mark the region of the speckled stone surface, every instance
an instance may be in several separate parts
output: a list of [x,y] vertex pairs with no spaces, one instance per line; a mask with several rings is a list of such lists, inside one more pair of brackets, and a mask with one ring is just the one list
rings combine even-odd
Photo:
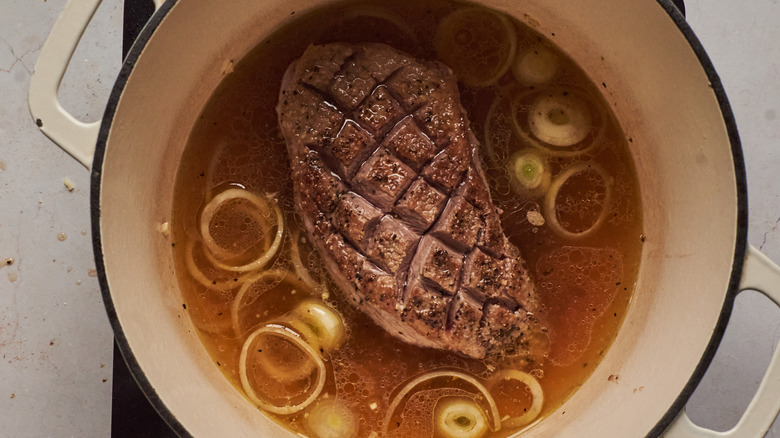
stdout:
[[[56,436],[100,437],[110,435],[112,336],[93,269],[90,229],[88,172],[40,133],[28,113],[27,96],[30,75],[42,45],[65,0],[0,0],[0,262],[13,257],[13,264],[0,266],[0,436],[27,437]],[[689,22],[708,52],[726,88],[739,128],[745,156],[749,188],[750,242],[776,261],[780,261],[780,25],[780,3],[776,0],[757,0],[747,3],[724,0],[686,0]],[[723,431],[735,423],[755,390],[780,334],[780,310],[759,294],[747,293],[738,297],[732,321],[717,357],[687,407],[694,422]],[[60,92],[65,107],[84,120],[96,120],[101,114],[121,61],[122,1],[105,0],[77,51]],[[767,436],[780,436],[780,426],[776,424]],[[67,177],[75,188],[70,192],[63,183]]]
[[[110,435],[112,355],[112,335],[95,276],[91,240],[89,208],[89,172],[43,136],[31,119],[27,104],[29,80],[43,42],[65,4],[65,0],[31,1],[0,0],[0,261],[13,257],[14,264],[0,268],[0,437],[97,437]],[[118,72],[121,60],[122,4],[119,0],[105,0],[86,33],[63,82],[60,93],[64,106],[82,119],[91,121],[101,118],[109,90]],[[69,191],[63,183],[66,178],[73,182],[73,191]]]

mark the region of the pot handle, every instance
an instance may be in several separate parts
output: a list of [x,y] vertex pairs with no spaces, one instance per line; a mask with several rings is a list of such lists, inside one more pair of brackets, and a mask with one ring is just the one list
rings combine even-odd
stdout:
[[[51,140],[87,168],[91,167],[101,121],[84,122],[77,119],[62,106],[58,98],[59,87],[75,50],[84,32],[102,0],[69,0],[55,23],[49,36],[42,47],[31,78],[28,96],[29,109],[33,119],[43,133]],[[155,10],[160,7],[164,0],[154,0]]]
[[[776,348],[768,368],[757,391],[739,422],[730,430],[723,432],[718,432],[703,428],[694,424],[683,409],[680,414],[665,432],[665,438],[732,438],[743,437],[748,438],[763,437],[772,425],[780,409],[780,348]],[[746,256],[741,281],[739,287],[740,292],[747,289],[760,291],[780,307],[780,268],[766,256],[753,246],[749,246]]]
[[91,166],[100,124],[99,121],[86,123],[79,120],[63,108],[58,98],[59,87],[71,58],[82,35],[102,0],[69,0],[53,27],[51,32],[43,46],[31,77],[28,97],[30,113],[41,131],[50,139],[87,168]]

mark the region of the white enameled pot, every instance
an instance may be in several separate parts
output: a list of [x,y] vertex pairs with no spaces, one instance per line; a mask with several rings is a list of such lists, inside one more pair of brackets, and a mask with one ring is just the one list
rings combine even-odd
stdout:
[[[550,37],[597,82],[609,85],[602,89],[630,141],[640,181],[646,241],[635,295],[616,340],[592,376],[563,406],[525,432],[527,437],[761,436],[780,409],[780,356],[776,353],[760,388],[742,420],[731,432],[717,433],[698,428],[689,421],[682,408],[707,367],[723,334],[736,293],[745,288],[758,289],[780,304],[780,269],[746,243],[747,195],[741,151],[734,121],[721,85],[707,57],[681,15],[667,0],[478,0],[528,24]],[[92,171],[92,212],[94,249],[102,291],[118,344],[142,388],[167,422],[178,434],[204,437],[295,436],[261,414],[226,381],[206,353],[183,309],[174,273],[170,239],[161,230],[161,224],[171,220],[172,194],[177,167],[189,132],[206,101],[222,79],[230,62],[236,61],[277,28],[327,0],[168,0],[158,9],[130,51],[121,70],[101,123],[84,124],[71,117],[57,102],[57,89],[74,49],[99,0],[70,0],[42,51],[30,85],[30,110],[42,131]],[[619,385],[608,381],[610,375],[619,375]]]

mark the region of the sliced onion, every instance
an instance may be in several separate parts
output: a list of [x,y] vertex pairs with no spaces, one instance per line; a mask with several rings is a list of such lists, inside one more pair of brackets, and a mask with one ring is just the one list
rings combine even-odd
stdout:
[[[594,233],[604,222],[609,214],[613,192],[612,178],[607,173],[600,165],[592,162],[580,162],[568,168],[558,175],[554,179],[546,196],[544,202],[544,215],[551,230],[562,237],[572,239],[579,239],[584,238]],[[557,197],[564,184],[572,177],[582,172],[587,172],[594,171],[601,177],[605,185],[605,194],[601,211],[597,219],[591,227],[581,232],[572,232],[564,228],[560,223],[558,219],[555,206],[557,201]]]
[[219,246],[214,239],[210,232],[210,225],[213,218],[217,211],[223,204],[236,199],[243,199],[249,202],[258,210],[268,210],[266,203],[258,196],[250,192],[243,188],[233,187],[223,191],[212,198],[206,205],[201,213],[200,222],[200,230],[206,247],[210,252],[218,257],[225,259],[239,255],[232,253],[228,250]]
[[592,129],[592,119],[588,105],[582,98],[571,93],[542,93],[535,99],[529,112],[528,121],[531,132],[537,139],[554,146],[567,147],[577,144],[586,138]]
[[[483,87],[495,83],[509,70],[516,51],[517,37],[513,23],[504,15],[483,7],[469,7],[456,10],[440,21],[434,41],[434,45],[439,58],[452,69],[464,84],[476,87]],[[494,61],[494,64],[485,65],[485,60]]]
[[434,424],[438,433],[437,435],[449,438],[480,438],[488,432],[487,420],[481,408],[476,405],[473,400],[467,397],[444,397],[437,402],[434,412]]
[[312,361],[306,361],[302,364],[296,364],[296,366],[291,366],[288,364],[278,364],[269,359],[269,355],[261,354],[256,361],[256,364],[261,367],[275,380],[284,384],[287,384],[301,380],[310,375],[316,366],[316,363]]
[[[248,398],[259,407],[266,411],[282,415],[288,415],[301,411],[312,403],[320,394],[323,390],[326,378],[326,367],[324,362],[317,351],[310,345],[303,340],[298,334],[288,328],[278,325],[267,325],[259,328],[249,335],[244,343],[239,360],[239,373],[242,386]],[[250,346],[258,335],[269,334],[279,336],[287,339],[299,347],[310,356],[317,366],[318,372],[316,385],[313,390],[304,401],[296,405],[279,406],[267,402],[258,397],[248,380],[247,371],[247,362]]]
[[235,188],[231,188],[215,196],[205,207],[201,216],[200,226],[204,244],[209,251],[205,251],[206,255],[214,265],[224,270],[240,272],[260,269],[266,265],[278,252],[281,246],[284,229],[284,221],[283,214],[277,203],[272,200],[268,200],[276,214],[277,219],[276,232],[274,240],[270,247],[254,260],[246,264],[240,265],[230,264],[216,258],[215,254],[224,254],[225,250],[218,246],[211,235],[209,229],[210,222],[220,205],[234,199],[245,199],[261,210],[268,208],[267,204],[258,196],[246,190]]
[[309,293],[313,292],[308,285],[299,280],[297,276],[288,271],[276,270],[269,270],[261,272],[250,279],[245,281],[235,298],[231,307],[231,319],[234,332],[237,337],[242,337],[242,332],[238,314],[242,307],[245,296],[253,284],[257,282],[272,279],[281,282],[285,282],[290,284],[296,292]]
[[546,159],[542,157],[532,149],[526,149],[513,154],[510,158],[507,164],[510,177],[510,183],[517,194],[529,197],[534,197],[545,193],[549,188],[551,181],[551,174]]
[[518,370],[510,369],[504,369],[495,374],[489,383],[489,387],[491,388],[502,380],[516,380],[526,385],[531,393],[532,397],[532,403],[530,408],[523,414],[517,417],[511,417],[501,421],[506,428],[518,428],[530,423],[538,417],[542,410],[544,399],[543,390],[537,379],[529,374]]
[[359,424],[355,413],[346,406],[341,401],[333,399],[319,401],[309,412],[307,420],[308,428],[316,438],[353,438],[357,436]]
[[[606,116],[600,103],[589,103],[580,91],[568,88],[555,87],[540,92],[519,93],[511,102],[511,118],[515,132],[520,138],[533,147],[551,156],[562,157],[572,157],[589,152],[602,142],[606,129]],[[554,118],[562,112],[568,112],[568,123],[557,124],[553,121],[564,121]]]
[[512,73],[519,83],[528,86],[536,86],[548,83],[555,78],[558,73],[560,66],[560,56],[551,48],[543,44],[536,44],[526,48],[517,55],[512,65]]
[[294,270],[301,280],[303,281],[313,289],[318,289],[323,287],[322,285],[312,278],[308,270],[303,263],[300,254],[300,236],[299,231],[296,229],[291,232],[291,249],[290,253]]
[[320,348],[326,352],[330,352],[340,347],[344,341],[345,335],[345,326],[343,320],[336,310],[324,303],[312,299],[304,301],[295,308],[285,319],[291,326],[297,330],[313,345]]
[[216,181],[215,179],[220,173],[217,168],[221,163],[221,159],[228,149],[228,141],[224,139],[221,139],[214,145],[212,155],[213,158],[209,160],[209,164],[205,172],[207,194],[210,198],[216,187],[228,181]]
[[218,280],[209,279],[197,265],[194,258],[195,244],[195,240],[188,240],[185,249],[185,261],[188,271],[193,279],[205,287],[211,289],[225,290],[234,288],[239,286],[251,277],[251,274],[247,274],[240,276],[234,276],[230,279],[216,281]]
[[490,407],[490,412],[492,424],[491,430],[494,432],[501,430],[501,421],[495,401],[486,387],[471,375],[459,371],[449,370],[435,370],[423,374],[415,378],[406,384],[393,399],[388,408],[383,424],[383,436],[388,436],[390,422],[394,413],[403,400],[414,388],[423,383],[439,378],[448,377],[452,379],[461,379],[468,383],[478,390],[485,398]]

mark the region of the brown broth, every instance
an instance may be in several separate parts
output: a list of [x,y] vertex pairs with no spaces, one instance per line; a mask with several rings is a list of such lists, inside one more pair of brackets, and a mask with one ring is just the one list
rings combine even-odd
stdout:
[[[614,193],[606,221],[596,233],[575,241],[558,236],[546,225],[532,226],[527,217],[528,210],[540,211],[544,198],[524,199],[512,192],[504,165],[515,150],[526,147],[506,123],[499,129],[503,142],[490,152],[482,151],[493,199],[503,211],[502,222],[512,243],[520,248],[540,292],[551,350],[540,360],[522,358],[502,362],[467,359],[452,353],[410,346],[394,338],[345,301],[331,282],[328,300],[345,319],[348,335],[345,345],[327,359],[329,371],[325,392],[338,398],[359,415],[360,438],[379,431],[391,396],[403,383],[425,371],[443,367],[456,368],[486,379],[498,369],[510,366],[536,375],[544,391],[545,401],[540,419],[556,409],[588,378],[606,352],[620,325],[634,289],[641,249],[641,212],[637,179],[626,139],[599,93],[584,73],[564,55],[563,72],[554,83],[579,90],[606,110],[606,134],[597,147],[582,156],[550,158],[553,177],[579,162],[598,163],[613,180]],[[216,286],[196,281],[188,272],[188,251],[192,251],[197,265],[204,264],[198,225],[200,212],[213,195],[230,186],[239,186],[258,194],[274,193],[283,209],[288,230],[306,236],[295,211],[286,148],[278,128],[275,107],[281,79],[286,68],[310,44],[334,42],[384,42],[420,58],[436,58],[432,42],[438,21],[463,4],[445,0],[398,0],[392,7],[413,31],[418,42],[380,18],[345,19],[356,6],[370,3],[350,1],[305,15],[273,34],[248,54],[222,82],[202,112],[190,135],[179,170],[174,197],[173,232],[177,275],[185,306],[215,363],[240,392],[238,361],[244,339],[231,335],[230,307],[241,283],[239,274],[210,275]],[[486,118],[497,96],[529,90],[513,83],[510,71],[496,85],[475,90],[461,85],[461,97],[476,136],[484,143]],[[307,295],[285,283],[269,283],[267,293],[244,312],[257,324],[286,312]],[[601,189],[588,186],[585,177],[566,185],[559,196],[573,199],[567,219],[592,224],[593,194]],[[447,392],[455,394],[464,389],[429,389],[424,396],[410,399],[399,436],[430,436],[425,412],[413,414],[408,406],[414,402],[424,410]],[[522,385],[508,385],[493,393],[501,412],[518,413],[531,402]],[[306,434],[304,412],[273,418],[293,431]],[[325,271],[307,244],[300,246],[314,277],[326,281]],[[267,269],[292,269],[289,256],[290,232],[286,233],[284,251]],[[521,46],[545,39],[520,23],[515,23]],[[507,102],[497,110],[507,117],[512,108]],[[227,223],[251,222],[251,218],[226,218]],[[413,419],[419,417],[423,428],[408,429]],[[505,436],[517,430],[503,430],[488,436]],[[257,237],[256,228],[244,234]]]

